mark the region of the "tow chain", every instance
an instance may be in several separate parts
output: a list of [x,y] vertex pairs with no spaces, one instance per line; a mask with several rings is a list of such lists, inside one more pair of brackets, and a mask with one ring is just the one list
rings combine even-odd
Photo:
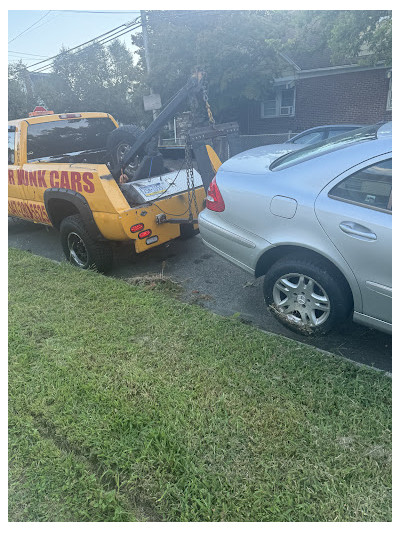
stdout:
[[215,124],[215,120],[214,120],[210,105],[208,101],[208,85],[206,80],[204,80],[203,85],[203,100],[205,103],[210,125],[211,125]]
[[196,213],[196,220],[199,213],[197,202],[194,180],[194,173],[192,155],[192,145],[188,135],[186,135],[185,150],[185,159],[186,171],[187,183],[188,201],[189,221],[191,224],[194,219],[192,209],[192,202],[194,202]]
[[[187,181],[188,202],[189,202],[188,208],[189,214],[189,222],[193,222],[192,202],[194,203],[196,214],[196,220],[199,213],[197,202],[194,180],[194,174],[192,154],[192,146],[188,133],[185,140],[185,161]],[[215,125],[215,120],[212,113],[210,105],[208,101],[208,85],[206,80],[204,78],[202,87],[203,99],[207,112],[210,125]]]

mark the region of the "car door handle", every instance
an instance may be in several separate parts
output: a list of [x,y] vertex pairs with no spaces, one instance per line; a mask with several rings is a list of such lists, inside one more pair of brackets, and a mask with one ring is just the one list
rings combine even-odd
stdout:
[[377,240],[377,235],[370,230],[370,229],[356,223],[348,221],[339,224],[340,229],[345,233],[365,240]]

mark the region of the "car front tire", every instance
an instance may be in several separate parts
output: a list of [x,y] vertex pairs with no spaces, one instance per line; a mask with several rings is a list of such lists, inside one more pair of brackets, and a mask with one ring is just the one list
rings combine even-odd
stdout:
[[277,320],[288,328],[302,335],[320,335],[325,334],[341,323],[346,321],[350,313],[352,305],[352,299],[349,290],[341,276],[323,262],[315,261],[295,256],[287,256],[277,261],[265,275],[263,289],[265,302]]

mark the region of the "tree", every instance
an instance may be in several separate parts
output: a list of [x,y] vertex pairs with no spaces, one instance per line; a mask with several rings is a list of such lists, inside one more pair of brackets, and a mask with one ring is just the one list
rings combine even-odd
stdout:
[[16,119],[20,117],[27,116],[29,111],[33,110],[34,100],[32,85],[26,65],[21,62],[9,64],[8,69],[8,120]]
[[70,53],[64,49],[54,62],[53,75],[59,82],[53,81],[53,86],[57,86],[57,92],[65,108],[64,111],[73,109],[79,111],[102,111],[111,113],[118,119],[124,122],[133,121],[141,114],[133,106],[133,94],[136,84],[136,71],[131,53],[127,50],[126,46],[117,40],[108,46],[96,44],[75,53]]
[[285,64],[278,52],[297,53],[311,53],[324,50],[333,60],[375,64],[380,61],[390,65],[391,59],[391,11],[385,11],[191,11],[146,11],[151,72],[146,73],[143,41],[141,32],[131,37],[138,50],[141,88],[150,87],[161,94],[164,103],[184,84],[194,67],[201,66],[208,74],[210,85],[210,100],[219,120],[235,119],[242,101],[247,100],[263,100],[275,77],[280,74]]
[[25,65],[20,63],[9,66],[9,117],[14,118],[25,116],[39,103],[57,113],[78,111],[96,111],[109,112],[118,120],[125,123],[133,122],[140,123],[144,118],[143,103],[138,101],[138,69],[134,66],[132,54],[127,50],[126,46],[118,41],[113,41],[109,46],[96,44],[73,53],[63,48],[53,62],[51,73],[29,73]]
[[149,52],[152,69],[150,74],[146,73],[142,35],[140,33],[132,36],[132,41],[138,48],[139,61],[138,66],[142,72],[142,83],[160,93],[164,103],[184,84],[195,67],[203,68],[208,73],[210,96],[210,100],[219,119],[233,118],[239,102],[244,99],[258,99],[262,97],[274,75],[278,73],[282,61],[276,53],[280,37],[286,34],[279,12],[254,11],[195,12],[156,11],[147,13],[149,40]]
[[330,54],[333,61],[346,63],[350,62],[368,65],[384,64],[390,66],[392,59],[392,16],[391,11],[384,10],[370,11],[352,10],[330,11],[299,11],[295,14],[296,22],[296,34],[293,40],[289,44],[289,50],[294,50],[312,53],[317,50],[327,50]]

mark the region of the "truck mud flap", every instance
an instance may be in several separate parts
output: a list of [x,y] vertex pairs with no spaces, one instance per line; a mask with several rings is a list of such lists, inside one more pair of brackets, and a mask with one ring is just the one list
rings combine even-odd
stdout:
[[197,164],[198,170],[201,176],[205,190],[207,191],[208,187],[215,175],[215,171],[206,148],[207,144],[211,145],[217,154],[220,160],[224,161],[236,154],[240,152],[240,142],[239,127],[236,122],[232,122],[193,129],[188,132],[188,140],[191,145]]

